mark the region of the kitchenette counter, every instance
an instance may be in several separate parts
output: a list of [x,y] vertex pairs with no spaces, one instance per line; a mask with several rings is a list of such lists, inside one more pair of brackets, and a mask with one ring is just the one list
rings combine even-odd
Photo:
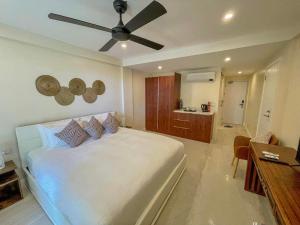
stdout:
[[210,116],[214,115],[214,112],[204,112],[200,111],[192,112],[181,110],[175,110],[172,112],[177,113],[181,113],[190,114],[194,114],[203,115]]

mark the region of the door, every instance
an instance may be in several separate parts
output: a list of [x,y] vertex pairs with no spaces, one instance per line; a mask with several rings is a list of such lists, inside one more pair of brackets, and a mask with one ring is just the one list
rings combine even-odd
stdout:
[[157,131],[158,125],[158,77],[155,77],[151,78],[146,78],[145,81],[145,88],[146,106],[146,130],[153,131]]
[[166,134],[170,133],[170,131],[171,111],[173,110],[173,98],[174,83],[175,77],[173,76],[161,76],[163,77],[159,77],[159,86],[158,107],[158,131]]
[[238,124],[242,125],[243,123],[244,117],[244,113],[246,97],[247,93],[248,83],[247,81],[226,81],[224,93],[223,110],[223,123],[230,124]]
[[260,110],[258,125],[257,130],[257,136],[260,136],[265,134],[271,130],[272,120],[272,113],[275,101],[276,87],[277,87],[278,79],[278,72],[279,62],[276,62],[267,68],[265,75],[265,79],[263,91],[262,96],[262,100]]

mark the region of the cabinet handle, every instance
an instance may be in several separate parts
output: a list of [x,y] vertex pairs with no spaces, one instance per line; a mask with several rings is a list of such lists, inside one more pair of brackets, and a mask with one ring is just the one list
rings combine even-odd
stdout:
[[176,119],[173,120],[184,122],[189,122],[189,120]]
[[187,130],[191,128],[180,127],[178,126],[173,126],[174,128],[185,129]]

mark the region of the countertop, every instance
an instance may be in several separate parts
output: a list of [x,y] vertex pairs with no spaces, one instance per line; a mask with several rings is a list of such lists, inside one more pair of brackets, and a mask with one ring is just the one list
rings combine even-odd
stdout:
[[185,113],[194,114],[205,115],[209,116],[214,115],[214,112],[203,112],[201,111],[191,112],[180,110],[175,110],[172,112],[181,113]]

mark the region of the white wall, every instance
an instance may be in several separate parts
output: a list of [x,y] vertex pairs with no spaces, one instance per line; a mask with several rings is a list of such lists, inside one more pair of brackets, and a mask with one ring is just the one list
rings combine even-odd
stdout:
[[251,76],[251,77],[248,84],[248,98],[246,111],[245,116],[245,126],[249,133],[250,137],[255,137],[256,135],[257,126],[258,122],[260,108],[262,95],[264,80],[264,73],[262,72],[258,72]]
[[219,96],[221,81],[221,73],[217,73],[215,82],[211,83],[207,82],[186,82],[185,79],[185,75],[182,75],[181,84],[181,99],[183,100],[184,106],[188,106],[200,108],[202,103],[203,104],[207,104],[209,100],[212,104],[213,108],[213,110],[217,112],[218,110]]
[[129,68],[124,68],[124,100],[125,108],[124,106],[125,114],[125,122],[126,126],[130,126],[136,129],[145,130],[145,79],[147,75],[140,71],[128,69]]
[[[17,149],[15,135],[15,128],[19,126],[53,120],[107,111],[113,111],[122,112],[122,75],[120,66],[101,62],[97,58],[94,60],[90,57],[84,57],[53,50],[0,37],[0,81],[1,85],[0,92],[0,114],[1,118],[0,141],[0,148],[7,150],[11,149],[14,154],[9,157],[17,160]],[[74,103],[69,106],[61,106],[55,102],[54,97],[47,97],[38,93],[35,86],[35,79],[42,74],[48,74],[57,78],[62,85],[68,85],[69,80],[75,77],[79,77],[85,81],[87,86],[91,86],[92,82],[97,79],[102,80],[106,86],[106,91],[104,95],[98,97],[97,101],[92,104],[88,104],[83,101],[82,97],[76,97]]]
[[300,93],[300,35],[290,42],[290,43],[278,57],[280,59],[279,72],[279,79],[278,86],[276,89],[276,97],[275,105],[273,110],[272,119],[272,131],[278,136],[280,140],[283,145],[292,147],[297,148],[299,140],[300,134],[300,99],[299,101]]
[[136,129],[145,130],[145,78],[148,76],[143,73],[139,71],[133,70],[133,110],[134,120],[133,127]]

